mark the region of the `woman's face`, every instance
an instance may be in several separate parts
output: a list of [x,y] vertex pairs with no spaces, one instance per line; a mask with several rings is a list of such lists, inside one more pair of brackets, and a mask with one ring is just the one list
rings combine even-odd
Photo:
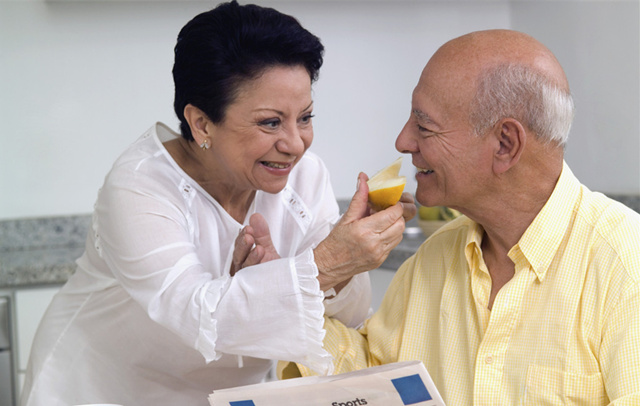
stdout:
[[210,154],[211,167],[220,172],[214,176],[235,190],[261,190],[271,193],[276,193],[282,190],[286,184],[290,172],[310,146],[313,139],[312,116],[313,102],[311,96],[311,79],[305,68],[301,66],[289,67],[283,65],[266,69],[262,75],[241,85],[233,103],[228,107],[225,118],[221,123],[213,125]]

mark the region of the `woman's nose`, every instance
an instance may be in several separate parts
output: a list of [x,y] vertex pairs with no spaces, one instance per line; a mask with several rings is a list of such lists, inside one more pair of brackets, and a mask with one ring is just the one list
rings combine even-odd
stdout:
[[277,143],[276,146],[279,151],[293,156],[301,156],[304,152],[306,148],[305,138],[307,130],[302,130],[295,126],[291,130],[285,131]]

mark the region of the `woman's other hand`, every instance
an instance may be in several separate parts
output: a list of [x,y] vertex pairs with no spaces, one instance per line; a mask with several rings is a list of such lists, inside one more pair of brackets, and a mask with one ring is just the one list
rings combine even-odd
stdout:
[[413,205],[413,216],[416,210],[412,197],[407,198],[406,205],[400,202],[384,210],[369,215],[367,176],[360,172],[358,180],[358,188],[346,212],[327,238],[320,243],[314,250],[315,261],[319,271],[318,279],[322,290],[326,291],[338,285],[355,275],[379,267],[387,257],[392,249],[396,247],[402,239],[405,223],[403,216],[406,210],[411,215],[411,205]]
[[240,232],[235,242],[233,257],[230,272],[231,276],[243,268],[280,258],[271,240],[268,224],[261,214],[255,213],[249,218],[249,225],[244,227]]

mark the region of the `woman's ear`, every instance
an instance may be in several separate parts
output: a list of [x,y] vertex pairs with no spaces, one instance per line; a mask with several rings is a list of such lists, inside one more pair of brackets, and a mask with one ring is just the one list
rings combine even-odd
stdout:
[[494,153],[493,166],[494,173],[499,174],[505,173],[512,167],[516,165],[522,155],[526,143],[527,133],[522,124],[517,120],[510,118],[506,118],[499,121],[494,128],[494,134],[497,139],[497,143],[498,147]]
[[184,109],[184,116],[190,127],[194,139],[197,144],[200,145],[206,142],[210,144],[212,134],[210,133],[212,129],[210,120],[204,112],[198,108],[190,104],[187,104]]

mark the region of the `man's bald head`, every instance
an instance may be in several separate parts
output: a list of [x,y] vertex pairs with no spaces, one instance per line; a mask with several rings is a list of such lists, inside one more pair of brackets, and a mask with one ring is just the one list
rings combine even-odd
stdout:
[[551,51],[541,43],[531,36],[517,31],[500,29],[473,32],[454,39],[446,43],[434,54],[433,59],[441,57],[448,60],[450,64],[456,64],[465,68],[468,72],[478,74],[495,66],[507,64],[520,64],[528,66],[544,75],[554,84],[565,91],[569,91],[569,85],[565,74],[561,66]]
[[563,69],[551,51],[541,43],[529,35],[511,30],[488,30],[469,33],[446,43],[436,51],[423,72],[435,86],[441,89],[450,108],[468,112],[469,122],[479,135],[500,119],[506,117],[516,118],[536,134],[539,139],[564,145],[570,128],[573,116],[573,102],[570,95],[569,85]]

